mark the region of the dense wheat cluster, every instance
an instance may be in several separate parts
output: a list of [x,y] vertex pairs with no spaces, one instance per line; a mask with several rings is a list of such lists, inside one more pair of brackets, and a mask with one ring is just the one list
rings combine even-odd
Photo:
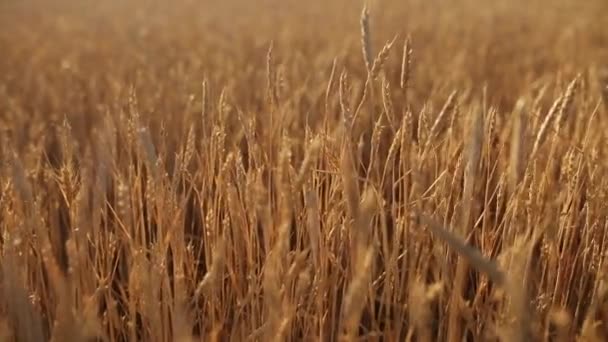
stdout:
[[0,341],[532,341],[606,341],[608,337],[608,154],[608,3],[603,0],[457,0],[298,1],[292,0],[143,1],[3,0],[0,11]]

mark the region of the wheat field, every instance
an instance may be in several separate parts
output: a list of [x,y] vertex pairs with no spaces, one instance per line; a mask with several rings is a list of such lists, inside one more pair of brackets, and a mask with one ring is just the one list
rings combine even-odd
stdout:
[[608,341],[608,154],[608,2],[601,0],[378,0],[374,1],[114,0],[2,0],[0,12],[0,341]]

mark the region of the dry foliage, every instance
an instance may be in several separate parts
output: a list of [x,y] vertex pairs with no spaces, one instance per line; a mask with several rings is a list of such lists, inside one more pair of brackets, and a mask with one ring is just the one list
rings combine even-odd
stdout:
[[413,1],[281,1],[144,1],[5,0],[0,5],[0,341],[298,341],[302,340],[437,341],[605,341],[608,337],[608,282],[605,250],[608,246],[608,120],[608,4],[605,0]]

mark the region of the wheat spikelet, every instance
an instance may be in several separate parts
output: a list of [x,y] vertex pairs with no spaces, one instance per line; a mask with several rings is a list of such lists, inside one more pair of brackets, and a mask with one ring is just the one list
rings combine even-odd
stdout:
[[360,19],[361,35],[361,40],[363,56],[364,61],[368,72],[371,72],[372,64],[372,51],[370,31],[370,18],[368,9],[366,4],[362,10]]
[[423,151],[427,150],[433,139],[436,139],[443,130],[447,114],[448,116],[453,111],[456,105],[456,97],[458,93],[455,89],[449,96],[444,105],[430,129],[426,141]]
[[523,119],[523,111],[525,107],[525,103],[523,99],[519,99],[515,107],[513,114],[513,124],[511,142],[510,160],[509,179],[509,185],[511,192],[514,192],[517,186],[520,182],[523,176],[523,147],[525,135],[524,136]]
[[311,143],[307,149],[306,153],[299,172],[295,181],[293,187],[296,191],[300,189],[305,181],[309,173],[311,168],[317,157],[321,146],[320,138],[316,137]]
[[148,129],[144,127],[140,127],[137,131],[138,144],[141,148],[146,158],[145,162],[152,174],[154,180],[158,180],[159,174],[160,176],[157,166],[157,161],[156,148],[155,148],[150,134]]
[[487,125],[487,130],[486,137],[488,142],[488,146],[492,141],[492,139],[494,136],[496,126],[497,116],[497,109],[493,107],[491,107],[488,114]]
[[408,35],[405,40],[403,48],[401,69],[400,80],[400,86],[404,91],[408,88],[411,77],[412,67],[412,56],[413,52],[411,46],[411,37]]
[[486,258],[475,248],[467,244],[465,241],[441,226],[440,224],[424,215],[420,214],[416,214],[414,217],[418,219],[429,228],[428,229],[445,242],[455,251],[466,259],[470,264],[481,272],[487,274],[492,281],[499,285],[504,284],[505,276],[497,264],[493,261]]
[[379,116],[376,120],[374,124],[374,126],[372,130],[371,143],[371,145],[370,168],[374,161],[380,147],[380,142],[382,134],[384,130],[384,128],[382,124],[382,116]]
[[529,341],[532,337],[531,318],[531,309],[529,306],[529,296],[527,287],[529,274],[529,264],[533,246],[536,242],[534,238],[530,239],[526,236],[518,236],[511,247],[506,251],[507,253],[500,256],[503,260],[503,270],[509,270],[509,275],[506,279],[505,287],[506,291],[509,296],[509,300],[506,306],[506,317],[509,322],[504,330],[504,336],[505,340],[514,341]]
[[274,45],[274,41],[271,41],[267,52],[266,61],[266,70],[267,92],[267,96],[268,100],[271,104],[276,104],[277,97],[276,94],[275,83],[276,73],[274,68],[273,53]]
[[289,221],[283,220],[279,226],[277,239],[274,246],[267,256],[263,276],[262,285],[265,294],[264,298],[267,317],[267,321],[264,329],[268,340],[278,341],[282,340],[286,321],[284,289],[280,284],[285,271],[285,263],[286,251],[289,227]]
[[[476,110],[471,118],[469,135],[471,139],[468,144],[467,158],[468,158],[465,169],[464,180],[464,199],[467,204],[468,210],[470,210],[472,205],[471,201],[473,197],[473,193],[475,186],[475,181],[477,177],[477,171],[479,164],[483,139],[483,118],[480,112]],[[468,223],[463,224],[463,233],[467,230]]]
[[498,216],[503,213],[502,211],[504,205],[506,201],[506,192],[508,185],[508,184],[505,180],[506,178],[504,174],[500,177],[497,187],[496,198],[496,212],[497,216]]
[[204,294],[209,295],[213,295],[212,292],[221,284],[222,278],[222,271],[223,273],[226,259],[226,243],[224,237],[219,237],[218,242],[214,248],[213,258],[209,270],[197,286],[192,300],[197,301],[200,296]]
[[340,76],[339,85],[339,99],[341,110],[344,127],[345,130],[350,130],[354,124],[354,120],[349,101],[348,100],[348,90],[349,92],[348,84],[347,75],[345,71],[343,71]]
[[308,190],[306,196],[307,221],[308,227],[308,233],[310,241],[311,250],[313,259],[317,268],[320,264],[321,260],[321,250],[322,246],[320,223],[319,203],[318,196],[314,191]]
[[124,225],[129,225],[131,218],[131,200],[129,195],[129,191],[128,184],[120,176],[117,181],[116,196],[116,213],[120,220],[122,221]]
[[563,95],[562,100],[559,107],[555,121],[555,129],[556,133],[559,133],[560,128],[565,120],[565,116],[568,111],[569,110],[574,97],[576,94],[577,88],[581,77],[579,73],[572,81],[571,81]]
[[[334,58],[332,64],[330,75],[325,92],[325,115],[328,115],[329,109],[329,99],[332,88],[334,83],[334,79],[337,65],[337,58]],[[339,83],[340,81],[339,87],[341,87],[341,81],[342,75],[340,75]],[[339,97],[342,97],[341,93]]]
[[429,119],[428,117],[429,113],[429,109],[426,103],[420,111],[418,116],[417,129],[417,133],[416,135],[419,146],[423,147],[422,143],[427,135],[429,128]]
[[397,35],[391,41],[386,43],[380,51],[374,60],[371,68],[370,75],[370,79],[375,79],[378,75],[383,66],[388,58],[390,52],[397,38]]
[[352,157],[352,152],[350,148],[350,144],[343,147],[341,155],[341,170],[343,191],[350,217],[353,219],[358,216],[359,206],[358,202],[360,197],[359,192],[359,188],[354,167],[354,161]]
[[353,254],[351,258],[352,276],[350,283],[347,288],[344,298],[342,323],[344,331],[348,339],[352,339],[356,336],[357,327],[361,318],[362,311],[365,305],[366,289],[369,285],[371,281],[371,268],[375,255],[375,248],[370,242],[372,231],[371,227],[372,219],[377,209],[377,200],[373,189],[367,188],[363,194],[359,210],[353,226],[352,237],[354,241],[352,242]]
[[67,117],[68,116],[64,116],[59,133],[59,138],[61,142],[63,157],[64,165],[69,165],[67,166],[72,167],[74,153],[74,149],[72,135],[72,128]]
[[427,287],[418,280],[416,279],[411,285],[408,296],[409,312],[409,316],[413,323],[414,328],[410,328],[410,331],[406,340],[411,340],[415,328],[418,333],[417,341],[432,341],[433,334],[431,330],[431,325],[432,319],[430,306],[431,302],[435,300],[441,292],[443,287],[441,283],[437,283]]
[[196,134],[192,125],[189,130],[187,135],[186,142],[183,152],[183,156],[181,168],[182,171],[186,171],[188,166],[192,159],[196,151],[195,141],[196,139]]
[[[474,209],[474,195],[483,140],[484,129],[483,118],[479,110],[475,109],[470,118],[468,133],[470,137],[468,144],[466,153],[467,157],[464,174],[464,184],[462,210],[464,210],[458,234],[462,237],[466,236],[472,228]],[[473,264],[477,264],[476,267],[484,267],[486,272],[493,272],[490,265],[484,264],[483,259],[479,259],[479,256],[469,250],[461,248],[460,254],[465,252],[468,260],[459,258],[457,262],[454,283],[454,287],[450,301],[450,308],[448,314],[448,339],[460,339],[462,335],[461,310],[462,295],[466,286],[467,281],[465,277],[469,267],[469,263]],[[501,276],[495,272],[490,276],[497,282],[502,282]],[[472,262],[470,258],[477,258]]]
[[201,123],[204,124],[207,118],[208,95],[208,83],[206,79],[202,82],[201,97]]
[[389,147],[384,167],[382,178],[382,183],[384,183],[385,178],[389,169],[389,165],[393,163],[398,150],[401,146],[402,142],[404,138],[404,131],[407,130],[407,120],[405,116],[404,116],[401,124],[394,136],[390,146]]
[[393,133],[394,135],[397,129],[396,125],[394,121],[394,116],[395,116],[393,103],[391,97],[390,84],[386,78],[387,77],[383,77],[382,82],[382,101],[385,113]]
[[[375,80],[387,58],[396,38],[396,36],[392,41],[384,45],[384,46],[378,55],[374,60],[373,65],[368,70],[368,74],[365,82],[363,87],[363,91],[353,116],[353,123],[357,120],[364,104],[368,99],[368,93],[371,92],[373,98],[373,80]],[[371,101],[370,103],[370,108],[373,108]]]
[[357,333],[357,329],[365,303],[365,295],[366,289],[371,279],[370,269],[374,258],[374,251],[372,245],[365,250],[361,252],[360,262],[355,265],[354,264],[355,274],[348,287],[344,298],[342,323],[344,328],[343,329],[347,340],[354,340]]
[[541,145],[544,141],[548,132],[549,127],[555,115],[563,100],[563,97],[560,96],[553,104],[551,108],[545,118],[537,134],[532,150],[530,159],[533,159],[536,155]]

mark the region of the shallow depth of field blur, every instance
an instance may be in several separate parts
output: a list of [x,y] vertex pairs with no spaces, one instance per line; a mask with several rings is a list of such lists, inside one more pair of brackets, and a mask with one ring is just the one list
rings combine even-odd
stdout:
[[173,1],[3,0],[0,9],[0,341],[492,341],[608,341],[608,142],[608,2],[601,0],[379,0],[367,2],[340,0],[179,0]]

